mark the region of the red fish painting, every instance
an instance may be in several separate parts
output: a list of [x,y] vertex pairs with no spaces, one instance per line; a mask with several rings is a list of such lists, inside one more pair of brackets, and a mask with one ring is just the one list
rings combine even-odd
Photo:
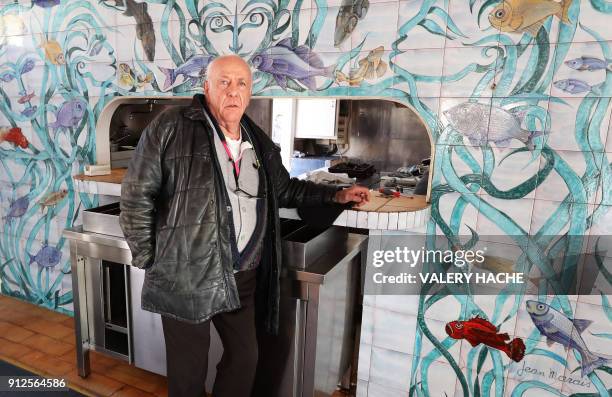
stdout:
[[512,361],[518,362],[523,359],[525,352],[525,345],[521,338],[515,338],[511,342],[508,333],[499,333],[496,327],[488,321],[479,317],[475,317],[467,321],[454,321],[447,323],[445,328],[446,332],[451,338],[458,339],[465,339],[474,347],[482,343],[492,348],[505,352]]
[[15,145],[25,149],[27,148],[29,143],[26,137],[22,134],[21,128],[17,127],[9,128],[4,128],[0,128],[0,143],[5,141],[13,143]]

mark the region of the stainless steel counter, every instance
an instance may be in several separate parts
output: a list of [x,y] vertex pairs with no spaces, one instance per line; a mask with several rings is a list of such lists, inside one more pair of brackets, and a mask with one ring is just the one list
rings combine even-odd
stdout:
[[291,268],[290,263],[282,271],[281,276],[288,279],[301,281],[314,284],[324,284],[326,280],[330,275],[335,266],[350,261],[363,250],[366,248],[365,243],[369,237],[363,235],[349,233],[345,246],[337,246],[311,264],[305,269],[299,269]]
[[[361,255],[367,248],[367,236],[349,233],[343,243],[328,248],[327,252],[303,269],[293,268],[290,263],[285,263],[281,275],[281,338],[261,336],[260,341],[261,356],[257,385],[260,395],[306,397],[330,395],[350,367],[355,335],[354,310],[358,306],[360,278],[362,271]],[[89,351],[96,350],[124,359],[137,366],[161,374],[165,374],[165,347],[159,315],[140,309],[140,294],[145,271],[131,266],[131,254],[125,238],[84,231],[82,225],[64,230],[64,236],[70,241],[74,302],[77,366],[79,375],[84,378],[90,374]],[[111,314],[106,305],[110,297],[105,283],[109,266],[124,274],[127,318],[125,326],[117,326],[107,317]],[[212,329],[207,386],[214,380],[216,364],[222,353],[221,342],[215,343],[216,332]],[[119,353],[114,350],[115,336],[127,337],[126,351]],[[287,348],[292,352],[285,354]]]
[[[322,284],[325,282],[325,278],[334,267],[341,260],[351,260],[362,248],[368,236],[349,233],[346,245],[342,247],[337,247],[313,263],[306,269],[293,269],[289,264],[283,269],[282,276],[287,278],[311,283]],[[83,231],[82,226],[76,226],[76,227],[64,229],[63,235],[80,248],[81,253],[85,247],[89,252],[92,250],[108,248],[105,253],[113,255],[112,248],[123,250],[127,250],[127,252],[115,253],[120,258],[127,261],[127,263],[131,262],[131,253],[128,245],[124,238],[108,235]]]

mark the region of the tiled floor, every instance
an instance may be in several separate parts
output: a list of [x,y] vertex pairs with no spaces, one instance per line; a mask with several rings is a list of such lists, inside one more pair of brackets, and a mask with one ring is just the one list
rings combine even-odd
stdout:
[[[76,366],[75,340],[73,318],[11,297],[0,295],[0,359],[37,374],[51,377],[60,377],[66,379],[69,387],[84,394],[92,396],[137,397],[152,396],[167,396],[167,385],[165,377],[132,366],[123,361],[93,351],[90,353],[91,373],[85,380],[77,375]],[[338,391],[332,397],[349,397],[349,395]]]
[[137,368],[122,361],[94,352],[90,352],[92,374],[84,379],[77,375],[76,366],[75,340],[73,318],[62,314],[39,307],[20,300],[0,295],[0,359],[37,374],[64,378],[70,387],[84,394],[94,396],[139,396],[167,396],[166,378]]

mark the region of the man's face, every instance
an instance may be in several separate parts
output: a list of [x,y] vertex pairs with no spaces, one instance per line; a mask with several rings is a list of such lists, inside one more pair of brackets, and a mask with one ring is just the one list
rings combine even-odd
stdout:
[[251,72],[247,64],[238,57],[228,57],[217,61],[209,67],[207,79],[204,85],[204,90],[209,108],[219,123],[223,125],[235,123],[239,122],[247,107],[250,101],[252,81]]

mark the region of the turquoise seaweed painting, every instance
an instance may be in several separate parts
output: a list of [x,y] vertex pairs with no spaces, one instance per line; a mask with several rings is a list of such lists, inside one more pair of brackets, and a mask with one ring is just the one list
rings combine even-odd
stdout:
[[[426,232],[427,248],[436,248],[440,233],[454,245],[469,248],[493,236],[516,249],[514,268],[536,270],[544,277],[560,270],[549,266],[550,259],[564,255],[563,270],[581,267],[575,260],[585,245],[609,249],[612,197],[612,130],[610,126],[612,89],[612,3],[602,0],[432,0],[414,1],[238,0],[234,1],[172,0],[60,0],[52,1],[5,1],[0,4],[0,194],[3,228],[0,238],[0,292],[69,314],[73,303],[68,246],[60,230],[79,224],[81,211],[98,205],[100,197],[76,191],[72,176],[83,172],[84,165],[95,163],[95,125],[104,106],[116,96],[189,96],[201,91],[206,66],[219,54],[238,54],[251,64],[253,72],[253,95],[263,97],[301,96],[374,97],[397,101],[412,109],[424,123],[433,141],[431,215]],[[410,308],[388,310],[372,307],[374,321],[392,316],[414,320],[410,328],[372,326],[375,332],[400,332],[411,345],[406,348],[361,338],[359,394],[422,396],[608,396],[612,387],[612,364],[603,364],[581,377],[582,357],[577,350],[547,344],[526,311],[526,300],[539,300],[570,320],[587,311],[598,319],[582,336],[593,353],[604,354],[612,332],[610,297],[603,293],[583,300],[559,293],[555,286],[540,282],[537,290],[518,294],[501,294],[486,301],[473,296],[423,290]],[[501,352],[482,345],[470,347],[444,333],[444,312],[461,322],[477,316],[526,342],[524,362],[513,363]],[[610,256],[597,257],[599,268],[610,268]],[[527,236],[536,243],[527,250],[521,243]],[[528,372],[537,366],[547,369],[545,375]],[[394,369],[385,367],[392,357],[400,363]],[[540,14],[523,11],[537,4]],[[385,372],[398,375],[391,380],[384,377]]]

